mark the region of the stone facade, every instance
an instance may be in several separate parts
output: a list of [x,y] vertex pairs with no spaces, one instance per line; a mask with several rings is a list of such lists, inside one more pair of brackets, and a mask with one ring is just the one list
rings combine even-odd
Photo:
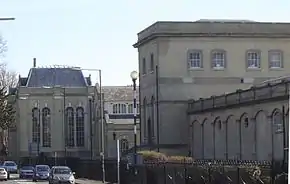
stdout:
[[[104,100],[104,104],[106,124],[106,156],[110,158],[116,158],[117,156],[116,143],[118,138],[120,141],[120,149],[121,153],[125,153],[131,149],[134,145],[134,125],[133,102],[133,86],[103,86]],[[139,101],[138,103],[139,94],[137,90],[137,146],[140,142],[139,117]]]
[[138,35],[138,40],[134,47],[138,48],[139,58],[140,84],[141,122],[141,143],[146,144],[151,143],[164,146],[169,145],[186,145],[188,136],[186,123],[188,120],[185,112],[187,108],[187,100],[192,98],[195,99],[204,98],[234,91],[237,89],[243,89],[248,88],[263,81],[285,75],[289,72],[290,66],[290,62],[284,62],[290,59],[290,23],[280,24],[253,22],[228,22],[206,21],[204,22],[157,22],[142,31]]
[[44,153],[44,155],[62,157],[66,156],[75,157],[83,157],[98,156],[99,152],[98,140],[100,139],[98,132],[99,128],[97,123],[98,95],[97,87],[92,86],[90,77],[84,77],[81,70],[73,68],[36,68],[35,66],[29,70],[28,77],[19,77],[19,82],[17,88],[11,90],[11,94],[14,96],[16,112],[16,128],[9,131],[9,155],[16,158],[31,156],[35,156],[39,153]]
[[190,151],[192,156],[197,159],[228,159],[251,160],[276,160],[281,161],[288,156],[288,149],[289,129],[289,81],[285,80],[274,84],[268,84],[244,90],[239,90],[235,92],[224,95],[197,100],[190,101],[188,106],[189,132]]

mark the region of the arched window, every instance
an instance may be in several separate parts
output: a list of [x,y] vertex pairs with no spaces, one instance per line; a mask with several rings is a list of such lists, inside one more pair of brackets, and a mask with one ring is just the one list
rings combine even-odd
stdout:
[[282,113],[280,111],[276,110],[273,114],[272,120],[273,118],[273,124],[274,132],[277,133],[283,133],[283,126]]
[[78,107],[76,110],[76,146],[79,147],[84,147],[84,109],[82,107]]
[[33,108],[32,111],[32,142],[35,143],[39,143],[40,141],[40,122],[39,109],[37,108]]
[[120,144],[120,152],[122,153],[128,150],[129,148],[129,143],[127,139],[121,139]]
[[46,107],[42,109],[42,126],[43,142],[43,147],[51,147],[51,134],[50,130],[51,128],[50,109]]
[[65,116],[66,122],[65,130],[66,140],[65,139],[66,143],[66,146],[73,147],[74,147],[75,143],[74,145],[74,135],[75,131],[74,124],[74,109],[71,107],[67,107],[69,108],[66,108]]
[[141,113],[140,112],[140,106],[141,105],[137,104],[137,114]]
[[129,104],[128,107],[128,114],[133,114],[133,104]]

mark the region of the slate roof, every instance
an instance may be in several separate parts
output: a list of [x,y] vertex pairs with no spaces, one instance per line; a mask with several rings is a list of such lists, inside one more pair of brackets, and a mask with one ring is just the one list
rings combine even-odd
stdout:
[[50,86],[52,87],[57,85],[67,87],[83,87],[87,86],[91,84],[91,82],[90,78],[85,78],[81,70],[77,70],[72,68],[31,68],[28,75],[28,78],[20,78],[20,82],[19,80],[21,86],[33,87],[37,87]]
[[138,39],[137,43],[132,46],[138,47],[139,45],[151,40],[159,36],[184,36],[205,37],[222,36],[227,37],[236,36],[251,37],[255,36],[264,37],[290,37],[290,23],[261,22],[247,21],[237,21],[208,20],[189,22],[163,21],[159,21],[146,28],[138,33]]
[[[102,87],[102,91],[104,94],[104,101],[132,101],[134,96],[133,95],[133,87],[131,86],[104,86]],[[139,88],[137,85],[137,101],[139,98]]]

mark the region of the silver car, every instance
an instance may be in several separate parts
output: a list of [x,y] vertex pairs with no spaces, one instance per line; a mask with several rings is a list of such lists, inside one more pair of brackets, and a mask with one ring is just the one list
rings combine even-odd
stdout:
[[71,171],[71,169],[69,167],[65,166],[55,166],[51,168],[49,178],[49,184],[75,184],[75,179],[74,175],[75,173]]
[[2,168],[3,167],[4,167],[8,173],[18,173],[18,168],[17,164],[13,161],[4,161]]

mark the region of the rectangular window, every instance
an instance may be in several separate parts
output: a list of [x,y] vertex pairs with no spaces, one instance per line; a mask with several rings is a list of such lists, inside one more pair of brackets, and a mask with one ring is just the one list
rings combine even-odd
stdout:
[[147,69],[146,64],[146,60],[144,57],[142,60],[142,73],[144,76],[147,72],[146,71]]
[[151,54],[150,59],[150,72],[154,72],[154,56],[155,55]]
[[188,56],[188,66],[190,69],[201,68],[202,68],[202,52],[200,51],[189,51]]
[[260,61],[261,63],[261,53],[258,51],[247,51],[247,59],[246,57],[247,63],[247,68],[251,69],[260,68],[261,64]]
[[213,51],[212,54],[212,68],[216,69],[225,68],[226,56],[225,51]]
[[282,51],[278,51],[278,50],[276,51],[272,50],[274,51],[269,51],[268,55],[269,59],[269,68],[283,68],[282,61],[283,63],[282,58],[283,60],[282,55]]

